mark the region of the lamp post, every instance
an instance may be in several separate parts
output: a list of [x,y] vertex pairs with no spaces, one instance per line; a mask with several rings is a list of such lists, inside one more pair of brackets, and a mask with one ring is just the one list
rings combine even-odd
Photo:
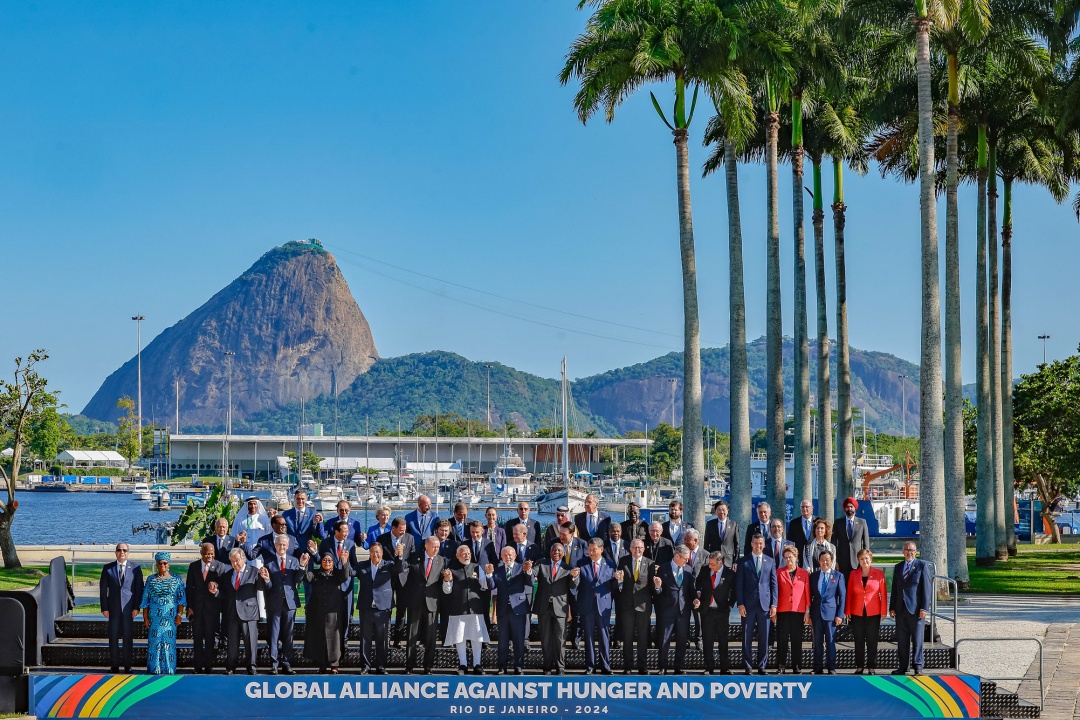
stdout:
[[229,443],[231,432],[232,406],[232,391],[233,359],[236,353],[227,349],[224,354],[228,359],[228,405],[226,421],[223,466],[223,484],[226,489],[229,487],[228,483],[229,461],[230,463],[229,450]]
[[902,385],[902,435],[906,440],[906,375],[900,373],[899,377]]
[[141,460],[142,452],[142,418],[141,395],[141,322],[146,318],[140,314],[131,317],[137,324],[137,420],[138,456]]
[[1045,365],[1046,363],[1046,341],[1052,337],[1048,334],[1041,334],[1037,337],[1043,342],[1043,360],[1042,364]]
[[491,411],[490,388],[490,372],[492,365],[486,363],[485,367],[487,370],[487,396],[486,419],[486,427],[489,432],[491,428]]

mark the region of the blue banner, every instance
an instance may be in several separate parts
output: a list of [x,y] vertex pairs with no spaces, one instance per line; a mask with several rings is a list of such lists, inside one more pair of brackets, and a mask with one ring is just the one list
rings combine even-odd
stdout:
[[533,676],[510,677],[406,676],[372,679],[367,676],[298,676],[287,679],[241,676],[58,674],[31,676],[32,707],[37,718],[302,718],[420,718],[532,716],[569,717],[592,716],[610,717],[729,718],[845,718],[979,718],[979,678],[974,676],[702,676],[601,678]]

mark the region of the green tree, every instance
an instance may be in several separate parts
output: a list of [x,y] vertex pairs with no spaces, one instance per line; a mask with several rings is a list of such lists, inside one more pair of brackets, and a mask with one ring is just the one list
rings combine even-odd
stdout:
[[69,428],[66,422],[54,407],[45,409],[29,426],[27,447],[32,457],[45,461],[50,464],[54,461],[58,453],[60,444]]
[[[696,266],[689,178],[688,129],[693,117],[698,88],[745,87],[745,79],[734,62],[743,25],[719,3],[702,0],[598,0],[583,34],[572,43],[559,79],[564,84],[577,77],[581,83],[574,102],[580,121],[586,122],[602,107],[610,123],[618,106],[644,84],[657,82],[674,83],[675,101],[670,123],[653,95],[653,105],[675,138],[679,226],[679,243],[682,269],[684,324],[683,427],[687,434],[683,450],[683,493],[688,521],[701,526],[705,520],[703,474],[700,359],[700,333]],[[687,112],[687,87],[695,89]]]
[[[320,462],[326,458],[318,456],[313,451],[303,451],[303,469],[317,474],[320,470]],[[285,456],[289,458],[289,471],[294,474],[297,472],[296,451],[286,451]]]
[[134,467],[140,456],[140,439],[138,435],[137,419],[134,401],[129,396],[124,396],[117,401],[117,408],[124,412],[118,419],[117,447],[119,453],[126,458],[129,464],[129,474],[134,471]]
[[0,380],[0,431],[10,434],[13,455],[9,471],[0,464],[0,472],[6,487],[6,500],[0,503],[0,548],[6,569],[22,568],[11,533],[11,526],[19,507],[15,495],[24,445],[27,441],[28,430],[48,410],[57,407],[56,393],[49,391],[46,379],[38,374],[37,365],[49,358],[47,352],[39,349],[31,353],[25,358],[16,357],[13,381]]

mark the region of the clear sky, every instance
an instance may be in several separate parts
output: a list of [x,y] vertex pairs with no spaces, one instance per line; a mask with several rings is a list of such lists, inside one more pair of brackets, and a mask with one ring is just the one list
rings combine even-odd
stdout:
[[[5,309],[0,315],[0,362],[42,346],[53,355],[43,370],[72,411],[79,411],[107,375],[135,353],[134,313],[144,314],[143,342],[187,315],[276,244],[316,236],[336,255],[384,357],[440,348],[554,377],[564,353],[575,378],[681,349],[681,295],[673,145],[644,93],[631,97],[609,126],[600,117],[582,127],[572,108],[573,90],[556,81],[565,51],[587,18],[569,2],[69,2],[11,2],[0,3],[0,242]],[[873,168],[869,177],[847,181],[850,343],[919,361],[918,205],[915,188],[880,178]],[[1041,361],[1040,333],[1050,333],[1049,356],[1069,355],[1080,336],[1076,277],[1080,229],[1071,211],[1037,190],[1015,192],[1015,366],[1019,374]],[[691,132],[692,191],[704,346],[724,345],[728,334],[726,206],[722,178],[700,179],[700,138],[711,108],[702,102]],[[750,165],[741,169],[749,339],[764,334],[764,170]],[[965,322],[965,382],[973,382],[974,189],[966,186],[960,194]],[[785,332],[792,330],[790,167],[781,168]],[[827,219],[830,333],[833,326],[831,220]],[[672,90],[657,87],[666,107]]]

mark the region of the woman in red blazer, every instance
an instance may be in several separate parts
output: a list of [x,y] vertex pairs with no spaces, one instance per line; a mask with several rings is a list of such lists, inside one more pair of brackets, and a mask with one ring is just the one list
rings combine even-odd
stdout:
[[884,573],[880,570],[872,567],[873,556],[871,550],[863,548],[858,554],[859,567],[849,575],[847,591],[846,613],[851,622],[854,638],[857,674],[863,674],[864,670],[869,674],[875,674],[877,659],[877,647],[879,636],[881,617],[888,612],[888,598]]
[[810,584],[807,572],[798,566],[798,551],[794,545],[787,545],[783,551],[782,556],[785,564],[777,570],[778,597],[776,622],[777,634],[777,656],[778,674],[784,674],[789,644],[791,648],[791,668],[793,674],[799,674],[801,670],[803,624],[809,623],[808,616],[810,601]]

